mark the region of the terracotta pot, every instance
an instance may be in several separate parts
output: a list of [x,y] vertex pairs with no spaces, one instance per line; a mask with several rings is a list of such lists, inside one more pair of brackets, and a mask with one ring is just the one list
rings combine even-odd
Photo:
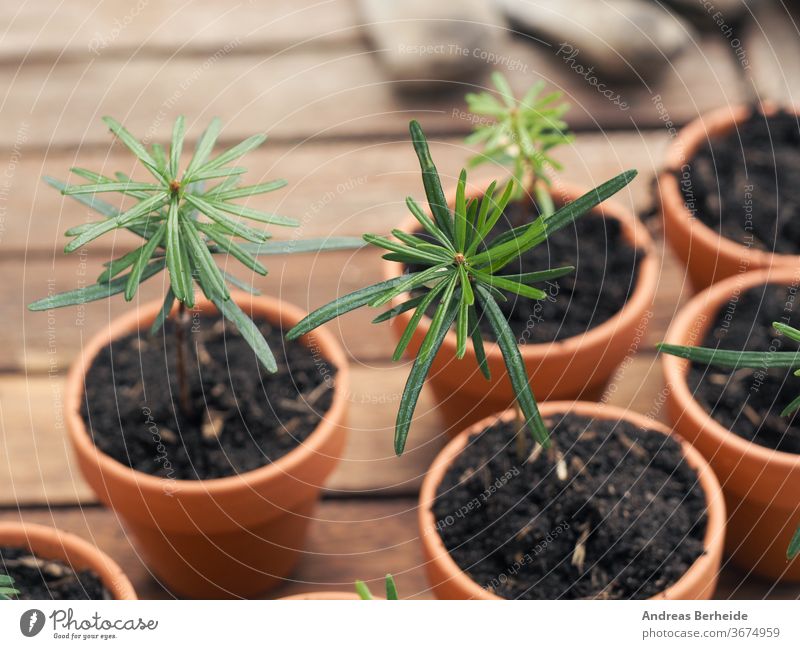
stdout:
[[[320,591],[318,592],[312,592],[293,595],[280,598],[282,600],[360,600],[360,597],[356,593],[343,591]],[[383,599],[377,597],[374,599]]]
[[[634,341],[641,338],[652,315],[650,311],[658,282],[659,264],[652,240],[644,225],[630,212],[618,204],[606,201],[585,218],[612,218],[620,222],[625,238],[646,254],[640,261],[636,285],[627,303],[615,316],[582,334],[554,342],[538,344],[522,344],[521,351],[532,387],[538,400],[556,399],[599,398],[608,380],[625,357]],[[460,362],[456,357],[456,334],[450,330],[433,362],[428,382],[433,391],[449,431],[453,433],[489,415],[507,409],[514,401],[514,395],[499,345],[485,339],[484,346],[492,378],[488,382],[480,372],[472,346],[468,342],[467,353]],[[429,329],[431,320],[424,315],[408,347],[410,354],[417,351]],[[559,196],[571,201],[586,193],[570,185],[559,182],[558,194],[553,195],[558,205],[564,202]],[[409,310],[392,320],[397,338],[401,336],[413,313]],[[386,280],[403,272],[402,264],[386,261],[383,266]],[[419,231],[420,227],[413,215],[402,228],[407,232]],[[394,301],[395,306],[406,299],[401,297]],[[481,197],[483,190],[470,195]]]
[[[514,411],[510,410],[500,414],[496,414],[474,424],[455,437],[436,457],[422,484],[419,507],[419,524],[429,582],[438,599],[502,599],[483,588],[462,571],[449,554],[436,529],[436,521],[432,509],[438,487],[450,465],[466,446],[470,435],[479,432],[500,418],[507,421],[515,417]],[[720,485],[710,467],[697,450],[684,440],[680,440],[688,464],[697,471],[707,504],[707,528],[704,541],[705,551],[675,584],[650,599],[676,600],[709,599],[713,594],[717,583],[725,535],[725,505]],[[642,415],[624,409],[592,402],[564,402],[546,402],[540,406],[545,417],[567,412],[596,419],[625,420],[635,425],[677,437],[664,426]]]
[[59,561],[69,566],[75,571],[88,569],[94,572],[101,580],[107,591],[117,600],[136,600],[137,596],[132,585],[121,569],[111,558],[94,546],[75,535],[42,525],[4,522],[0,524],[0,546],[26,548],[38,557],[49,560]]
[[[711,417],[693,397],[686,380],[689,362],[663,353],[662,362],[667,387],[669,414],[676,431],[692,442],[711,464],[722,485],[727,501],[729,518],[726,548],[734,563],[748,570],[773,579],[800,580],[800,561],[787,562],[786,551],[792,534],[800,520],[800,494],[797,489],[800,479],[800,455],[778,451],[750,442],[730,431]],[[719,312],[734,294],[769,282],[797,286],[800,281],[800,268],[765,270],[743,274],[723,280],[695,296],[678,313],[668,331],[666,341],[673,344],[699,345]]]
[[[710,139],[729,133],[750,116],[752,109],[748,106],[733,106],[714,110],[696,119],[681,129],[667,151],[664,169],[659,176],[659,189],[662,215],[666,237],[671,247],[686,266],[694,289],[701,290],[715,282],[738,273],[772,267],[800,267],[800,256],[770,253],[765,251],[747,247],[722,236],[693,215],[686,206],[677,174],[684,178],[691,160],[703,144]],[[775,106],[766,105],[761,108],[768,114],[775,111]]]
[[[113,340],[150,325],[160,308],[160,301],[154,302],[111,322],[108,327],[92,338],[69,372],[65,398],[66,422],[81,470],[96,495],[121,517],[148,565],[176,593],[196,597],[249,597],[278,584],[291,571],[299,557],[310,518],[326,478],[338,464],[345,442],[346,391],[348,384],[348,366],[343,351],[329,332],[321,329],[301,339],[304,344],[315,346],[319,354],[338,368],[332,405],[323,420],[303,444],[270,465],[239,475],[211,480],[170,480],[135,471],[101,452],[93,443],[80,414],[85,374],[97,354]],[[299,308],[270,298],[237,293],[232,297],[246,311],[289,329],[305,315]],[[216,313],[214,306],[202,299],[197,306],[201,312]]]

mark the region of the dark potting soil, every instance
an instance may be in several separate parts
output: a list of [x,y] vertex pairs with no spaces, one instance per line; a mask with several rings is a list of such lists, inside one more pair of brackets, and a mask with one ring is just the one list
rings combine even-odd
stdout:
[[99,577],[91,570],[74,571],[71,567],[63,562],[43,559],[35,556],[28,549],[15,547],[0,547],[0,573],[6,574],[13,578],[15,587],[20,593],[15,597],[22,600],[93,600],[112,599],[111,594],[106,590]]
[[[687,378],[687,383],[695,398],[718,422],[741,437],[771,449],[800,454],[800,418],[796,415],[782,418],[780,414],[800,392],[800,378],[793,377],[793,370],[775,368],[734,370],[692,363]],[[799,319],[793,312],[795,308],[800,309],[800,300],[796,300],[797,287],[792,288],[774,284],[768,284],[742,292],[738,297],[723,306],[701,344],[707,347],[735,350],[760,351],[796,351],[799,344],[778,333],[771,326],[772,322],[781,321],[796,327]]]
[[[705,500],[695,472],[686,464],[679,443],[654,431],[641,429],[626,422],[612,422],[571,415],[547,422],[552,432],[553,450],[534,449],[529,436],[525,434],[525,460],[519,461],[513,424],[499,423],[470,438],[470,444],[449,468],[438,490],[433,511],[439,533],[454,561],[480,585],[507,599],[644,599],[652,596],[676,582],[702,553],[706,523]],[[559,453],[563,461],[559,475]]]
[[174,325],[170,319],[155,337],[144,331],[121,338],[98,354],[87,375],[83,417],[98,447],[116,460],[148,474],[175,479],[211,479],[243,473],[275,461],[302,443],[313,431],[331,405],[336,368],[299,342],[287,342],[279,328],[263,320],[257,322],[277,360],[278,372],[270,375],[259,363],[252,349],[233,327],[220,318],[194,317],[187,347],[191,408],[187,415],[178,406]]
[[[547,293],[547,299],[534,300],[503,291],[508,301],[498,303],[516,337],[523,343],[544,343],[579,335],[607,321],[622,309],[635,288],[639,265],[644,253],[630,245],[624,238],[621,226],[617,220],[587,215],[573,225],[552,233],[547,241],[505,267],[503,274],[514,274],[539,271],[562,266],[575,266],[575,271],[561,278],[535,285]],[[510,204],[490,235],[488,241],[512,228],[533,220],[537,215],[536,208],[527,203],[517,202]],[[486,339],[494,340],[493,331],[486,317],[479,317],[479,326]]]
[[752,115],[734,131],[706,142],[695,155],[686,169],[676,171],[688,210],[707,225],[725,237],[749,247],[786,254],[800,254],[800,184],[796,181],[800,173],[800,125],[796,116],[783,112],[767,118],[755,108]]

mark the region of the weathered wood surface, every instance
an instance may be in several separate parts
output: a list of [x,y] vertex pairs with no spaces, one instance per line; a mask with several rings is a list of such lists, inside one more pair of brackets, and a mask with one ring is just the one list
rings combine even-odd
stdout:
[[747,72],[748,81],[755,99],[794,105],[800,104],[800,31],[798,27],[799,12],[796,5],[790,6],[788,10],[793,12],[793,20],[787,17],[787,8],[776,3],[758,3],[754,8],[754,20],[747,25],[743,39],[750,66]]
[[[0,343],[0,519],[51,523],[90,539],[120,562],[143,597],[169,597],[140,562],[113,513],[99,507],[74,467],[59,410],[65,370],[89,337],[129,307],[121,299],[48,314],[29,314],[24,305],[50,291],[71,289],[94,278],[103,261],[131,247],[131,237],[100,240],[83,254],[63,257],[63,230],[91,218],[87,210],[42,184],[41,175],[65,178],[69,166],[136,173],[128,153],[112,141],[99,116],[111,113],[147,139],[165,140],[174,116],[186,113],[193,141],[213,114],[224,118],[224,144],[261,130],[271,135],[267,146],[247,158],[251,181],[285,176],[291,185],[252,203],[302,220],[299,236],[355,235],[367,231],[385,233],[406,219],[405,195],[421,196],[418,167],[407,140],[408,119],[419,118],[432,136],[432,151],[448,187],[471,152],[461,142],[470,125],[463,112],[465,92],[488,85],[486,76],[475,78],[474,85],[452,84],[449,92],[406,93],[403,83],[387,81],[359,26],[360,21],[354,0],[246,0],[230,3],[194,0],[188,12],[178,0],[12,2],[0,3],[0,197],[0,319],[5,327]],[[344,460],[330,481],[294,582],[270,596],[320,589],[349,589],[355,578],[377,579],[391,569],[406,597],[430,597],[417,537],[415,499],[421,478],[445,437],[429,393],[424,391],[405,457],[395,458],[390,444],[396,404],[409,366],[388,361],[393,339],[387,326],[370,325],[371,314],[357,312],[331,325],[351,356],[350,437]],[[765,5],[759,25],[744,36],[754,69],[745,70],[720,35],[710,31],[676,60],[656,84],[614,87],[631,108],[623,111],[605,99],[548,42],[533,46],[522,37],[502,45],[512,85],[521,90],[539,77],[564,91],[572,106],[570,122],[580,134],[575,144],[559,150],[567,180],[592,187],[625,168],[638,167],[641,177],[617,199],[643,214],[651,207],[652,181],[669,140],[668,121],[678,126],[711,107],[759,96],[791,100],[797,42],[790,37],[793,27]],[[255,282],[264,292],[310,308],[373,280],[380,273],[378,253],[365,250],[267,259],[271,275]],[[661,418],[661,372],[653,347],[690,291],[684,271],[668,251],[662,251],[662,268],[648,334],[629,365],[611,380],[607,401]],[[725,568],[718,598],[798,597],[798,587],[775,588]],[[158,298],[165,289],[159,278],[143,286],[141,300]],[[476,182],[494,174],[487,170],[473,174]],[[659,223],[650,223],[662,249]]]
[[[428,599],[433,598],[425,573],[416,518],[417,506],[415,499],[397,498],[391,500],[369,500],[323,501],[316,510],[316,517],[310,528],[304,556],[285,585],[263,596],[270,599],[304,592],[327,590],[350,591],[356,578],[369,581],[374,593],[380,592],[382,578],[388,570],[394,573],[403,598]],[[90,540],[116,560],[133,583],[140,598],[163,599],[172,597],[141,561],[113,512],[97,507],[45,510],[39,509],[24,511],[24,521],[56,526]],[[796,599],[800,597],[796,586],[774,586],[761,580],[746,576],[735,568],[725,568],[715,596],[720,599]],[[19,511],[0,511],[0,521],[20,521]]]
[[[124,122],[135,133],[150,138],[167,138],[173,117],[187,112],[190,126],[218,114],[228,124],[225,139],[240,138],[259,128],[280,139],[380,136],[404,132],[410,116],[423,120],[431,132],[466,132],[471,126],[464,118],[464,93],[487,85],[480,77],[472,84],[449,83],[444,93],[440,82],[431,82],[429,91],[408,93],[403,83],[386,80],[374,54],[352,25],[360,23],[350,0],[303,4],[287,12],[288,2],[221,4],[205,0],[187,22],[174,6],[142,1],[146,6],[134,16],[118,5],[81,12],[69,4],[46,2],[31,15],[8,2],[0,15],[0,23],[11,37],[0,48],[0,87],[6,88],[2,103],[5,128],[0,133],[0,148],[74,149],[75,145],[106,147],[107,133],[99,117],[109,113]],[[500,56],[513,84],[521,89],[540,77],[563,91],[573,106],[569,121],[578,130],[605,128],[643,129],[661,126],[664,118],[653,99],[659,95],[670,119],[678,125],[721,103],[742,101],[748,92],[725,44],[709,34],[670,64],[655,89],[642,81],[625,85],[609,82],[608,89],[624,100],[625,110],[605,98],[574,63],[558,53],[558,44],[520,38],[504,40],[501,51],[469,51],[466,55],[484,61],[487,75]],[[416,46],[447,46],[442,43],[412,43]],[[180,22],[177,39],[174,23]]]
[[[251,184],[284,177],[289,183],[286,188],[250,199],[246,205],[294,217],[302,223],[299,228],[268,227],[275,238],[331,236],[358,236],[366,230],[386,234],[410,215],[404,203],[407,194],[424,201],[418,164],[406,130],[385,140],[310,142],[288,144],[269,142],[242,160],[249,170],[244,181]],[[62,234],[68,228],[100,217],[85,206],[42,182],[44,176],[77,183],[86,182],[67,172],[73,166],[83,167],[109,175],[121,171],[146,181],[149,177],[134,166],[131,154],[117,146],[99,151],[76,150],[22,153],[7,162],[0,151],[0,173],[8,191],[4,195],[0,241],[3,253],[47,258],[59,257],[66,242]],[[561,148],[556,156],[567,168],[564,179],[588,189],[631,167],[639,170],[640,176],[615,199],[643,212],[652,202],[651,184],[670,136],[663,130],[637,132],[583,134],[576,142]],[[460,170],[475,151],[464,144],[462,138],[432,137],[431,148],[446,187],[454,187]],[[99,239],[88,248],[91,253],[130,249],[134,237],[121,234]],[[508,175],[503,168],[486,166],[471,172],[472,184]],[[107,194],[102,198],[118,207],[126,205]]]
[[212,0],[195,0],[188,6],[180,0],[132,0],[128,2],[96,2],[92,0],[74,0],[64,3],[53,0],[41,0],[24,4],[11,0],[0,7],[0,27],[4,30],[0,45],[0,62],[7,65],[25,63],[48,63],[57,59],[86,60],[102,57],[106,59],[126,59],[138,54],[165,60],[175,57],[191,58],[213,53],[232,43],[238,44],[237,50],[267,52],[310,45],[316,49],[351,44],[358,38],[353,3],[349,0],[235,0],[231,3]]

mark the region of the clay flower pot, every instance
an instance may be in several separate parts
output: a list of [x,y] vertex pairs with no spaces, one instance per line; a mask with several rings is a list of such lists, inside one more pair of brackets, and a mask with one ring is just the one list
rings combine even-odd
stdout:
[[[726,134],[748,118],[753,109],[747,106],[733,106],[714,110],[694,120],[681,129],[667,151],[664,168],[659,177],[660,202],[666,237],[671,247],[686,266],[694,289],[701,290],[724,278],[750,270],[757,270],[774,266],[800,267],[800,256],[772,253],[742,245],[724,237],[691,214],[685,203],[680,187],[681,180],[688,179],[688,165],[701,146],[710,139]],[[775,110],[775,106],[765,105],[761,108],[767,115]]]
[[[472,580],[456,563],[449,554],[437,531],[435,518],[432,509],[438,487],[452,462],[464,449],[470,436],[480,431],[500,418],[507,421],[515,418],[515,412],[510,410],[500,414],[492,415],[459,433],[436,457],[421,486],[418,518],[429,583],[438,599],[501,599]],[[704,541],[705,551],[677,582],[651,599],[687,600],[711,598],[715,589],[722,557],[725,532],[725,509],[724,498],[719,484],[709,465],[692,445],[680,440],[688,464],[697,472],[707,505],[707,528]],[[596,419],[627,420],[635,425],[660,432],[666,435],[674,435],[667,428],[640,414],[623,409],[592,402],[564,402],[541,403],[541,410],[544,417],[567,412]]]
[[37,557],[64,563],[76,571],[88,569],[92,571],[99,577],[107,591],[117,600],[136,600],[137,596],[132,585],[121,569],[111,558],[94,546],[73,534],[67,533],[54,528],[36,524],[7,523],[0,523],[0,546],[26,548]]
[[[186,596],[211,598],[252,596],[267,590],[289,574],[299,558],[308,524],[326,478],[338,464],[345,442],[346,389],[348,384],[348,366],[343,351],[330,333],[322,329],[301,339],[307,346],[312,344],[321,356],[338,368],[332,405],[319,425],[304,443],[273,463],[239,475],[209,480],[170,480],[139,472],[112,459],[93,444],[80,413],[85,375],[97,353],[115,339],[150,325],[160,308],[160,299],[111,322],[107,328],[93,337],[69,371],[65,397],[65,417],[82,474],[100,499],[121,517],[150,569],[176,592]],[[271,298],[234,293],[233,297],[243,310],[288,329],[306,315],[298,308]],[[196,307],[203,313],[217,313],[211,302],[199,300]]]
[[[630,212],[618,204],[606,200],[585,218],[610,218],[619,221],[626,240],[645,253],[639,264],[636,285],[624,307],[608,320],[579,335],[548,343],[521,345],[520,349],[535,396],[540,401],[557,399],[598,398],[611,375],[629,352],[629,348],[637,336],[642,336],[649,320],[649,313],[657,286],[659,264],[652,240],[644,225]],[[468,343],[466,356],[460,361],[456,358],[456,333],[450,330],[434,360],[428,379],[446,424],[454,432],[493,413],[505,410],[514,402],[514,395],[499,345],[492,341],[484,339],[484,347],[492,379],[487,381],[480,372],[472,346]],[[431,319],[423,315],[409,345],[409,355],[417,351],[429,329]],[[559,183],[558,192],[553,194],[554,201],[560,206],[564,202],[559,196],[573,201],[584,193],[570,184]],[[392,320],[397,338],[401,336],[413,313],[409,310]],[[385,279],[395,277],[403,272],[402,263],[385,261],[383,266]],[[412,216],[401,228],[407,232],[417,231],[421,227]],[[393,302],[394,307],[405,299],[401,296]],[[470,197],[482,196],[483,191],[471,193]]]
[[[800,520],[800,455],[774,450],[749,441],[730,431],[711,417],[693,397],[686,380],[690,362],[663,353],[662,361],[665,380],[668,387],[668,409],[676,431],[691,442],[709,461],[721,483],[726,497],[729,519],[728,526],[727,549],[734,563],[748,570],[773,579],[800,580],[800,561],[787,562],[786,552],[790,539]],[[666,337],[666,342],[685,345],[699,345],[718,313],[735,293],[768,283],[797,285],[798,269],[774,269],[743,274],[726,279],[698,294],[684,306],[674,319]]]

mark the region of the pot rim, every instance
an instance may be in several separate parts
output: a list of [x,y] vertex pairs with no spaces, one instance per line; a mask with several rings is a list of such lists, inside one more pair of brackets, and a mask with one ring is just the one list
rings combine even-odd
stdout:
[[[324,326],[302,337],[298,341],[307,346],[308,339],[315,338],[324,358],[337,367],[332,404],[314,430],[305,441],[277,460],[247,472],[219,478],[196,480],[163,478],[142,472],[125,465],[100,450],[91,439],[80,413],[85,377],[97,354],[112,341],[149,325],[163,306],[162,299],[143,304],[112,320],[91,338],[70,367],[65,388],[64,406],[67,429],[77,452],[89,458],[99,466],[100,472],[141,490],[170,487],[170,491],[180,491],[181,495],[216,496],[237,491],[244,486],[254,489],[256,484],[272,480],[280,475],[291,474],[308,456],[318,453],[330,436],[335,433],[336,427],[326,422],[343,420],[346,407],[349,372],[346,356],[332,334]],[[246,311],[259,311],[261,316],[283,328],[293,326],[307,314],[297,306],[269,296],[256,296],[240,291],[231,291],[231,298]],[[217,313],[216,307],[206,298],[196,299],[194,310]]]
[[[610,199],[601,203],[589,212],[591,216],[615,219],[622,227],[623,235],[630,244],[643,253],[633,291],[623,306],[609,319],[579,334],[554,341],[538,343],[527,343],[520,348],[523,359],[535,362],[555,353],[576,355],[582,348],[594,345],[602,345],[618,331],[630,324],[634,326],[642,313],[646,312],[655,295],[659,277],[659,261],[654,242],[646,227],[633,213],[620,204]],[[573,200],[585,194],[577,185],[559,180],[560,194]],[[382,260],[384,279],[390,279],[404,272],[403,263]],[[499,345],[494,340],[484,340],[484,348],[487,359],[499,360],[503,357]],[[405,232],[412,232],[420,227],[413,215],[409,215],[403,222],[400,229]],[[446,335],[443,345],[455,350],[457,343],[455,332],[451,329]],[[469,192],[467,198],[481,197],[490,182],[480,182],[480,189]],[[425,329],[430,328],[431,320],[425,313],[419,321]],[[392,306],[397,306],[409,297],[405,295],[392,299]],[[397,316],[406,324],[411,316],[406,312]],[[452,206],[454,198],[450,197],[447,204]]]
[[[707,523],[703,544],[705,550],[679,579],[665,590],[648,599],[685,599],[681,595],[703,580],[703,575],[721,560],[725,536],[726,514],[724,497],[720,484],[708,463],[692,445],[663,424],[631,410],[596,402],[580,401],[551,401],[542,403],[540,407],[543,418],[563,413],[569,413],[595,418],[617,420],[625,419],[637,426],[653,430],[674,438],[680,443],[687,462],[697,475],[706,500]],[[470,436],[500,419],[506,421],[514,418],[516,414],[512,408],[501,413],[495,413],[470,426],[453,438],[435,458],[425,477],[420,491],[419,510],[419,523],[421,538],[433,562],[438,562],[449,576],[449,580],[473,599],[504,599],[483,588],[466,574],[452,558],[435,528],[436,523],[432,508],[437,489],[451,463],[465,448]]]
[[[753,457],[765,464],[779,465],[789,471],[800,471],[800,455],[774,449],[746,440],[723,426],[696,401],[690,390],[686,379],[690,364],[688,360],[662,353],[662,366],[666,385],[671,386],[675,398],[682,406],[681,416],[688,416],[700,430],[712,437],[717,444],[730,448],[737,454]],[[787,268],[775,268],[752,271],[727,278],[710,286],[694,296],[678,311],[665,336],[665,343],[687,345],[689,333],[695,328],[695,323],[700,315],[706,318],[700,336],[714,323],[712,318],[737,289],[743,291],[761,284],[800,284],[800,271]]]
[[[11,522],[0,522],[0,544],[16,547],[26,547],[34,554],[43,558],[65,562],[79,569],[91,569],[98,575],[106,589],[113,595],[115,600],[134,600],[138,599],[133,585],[117,563],[96,546],[76,535],[53,527],[33,523]],[[61,555],[53,556],[52,547],[61,547]],[[39,551],[44,547],[52,551]]]
[[[287,596],[279,598],[279,601],[293,601],[328,600],[362,600],[356,593],[345,591],[310,591]],[[375,597],[374,599],[378,600],[384,598]]]
[[[753,268],[768,266],[775,262],[784,265],[800,265],[800,255],[772,252],[749,248],[722,235],[691,214],[683,200],[676,174],[693,159],[701,145],[712,138],[735,129],[753,113],[752,106],[738,104],[717,108],[697,117],[681,129],[666,151],[664,169],[657,175],[664,219],[670,222],[679,231],[679,235],[686,238],[695,237],[700,246],[716,250],[725,257],[744,260]],[[772,102],[762,101],[759,108],[767,117],[777,112],[780,106]],[[784,106],[786,110],[800,115],[800,107]]]

